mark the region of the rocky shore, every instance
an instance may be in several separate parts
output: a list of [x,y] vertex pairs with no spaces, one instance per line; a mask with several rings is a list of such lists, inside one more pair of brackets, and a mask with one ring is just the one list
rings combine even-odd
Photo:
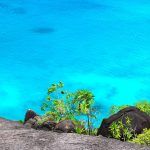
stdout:
[[114,139],[110,139],[99,135],[100,136],[95,136],[81,135],[73,133],[60,133],[49,131],[37,130],[25,127],[24,125],[18,122],[12,121],[2,118],[0,118],[0,150],[31,150],[29,149],[36,150],[150,150],[150,147],[144,147],[134,144],[126,142],[122,142]]

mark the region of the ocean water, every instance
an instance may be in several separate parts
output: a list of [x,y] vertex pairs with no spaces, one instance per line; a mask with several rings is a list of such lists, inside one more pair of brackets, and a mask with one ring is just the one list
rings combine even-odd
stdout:
[[52,83],[60,81],[64,82],[67,89],[75,90],[82,88],[91,90],[95,96],[96,104],[101,106],[101,118],[108,116],[108,111],[111,105],[133,104],[140,100],[150,100],[150,11],[150,0],[71,0],[0,0],[0,116],[15,120],[23,119],[25,111],[30,108],[40,113],[40,105],[46,94],[48,86]]

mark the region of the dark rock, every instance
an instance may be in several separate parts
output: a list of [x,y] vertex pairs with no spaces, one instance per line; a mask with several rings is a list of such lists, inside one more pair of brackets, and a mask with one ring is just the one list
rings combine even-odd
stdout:
[[128,107],[124,109],[123,109],[117,113],[111,116],[107,119],[103,119],[102,123],[99,129],[98,130],[97,135],[101,135],[107,137],[111,136],[110,130],[109,128],[113,122],[116,122],[121,120],[124,125],[126,124],[126,119],[127,117],[131,119],[131,127],[134,131],[134,134],[140,134],[143,130],[144,128],[148,128],[149,130],[150,126],[150,116],[146,114],[147,113],[141,111],[135,107]]
[[55,128],[56,124],[56,122],[52,121],[47,121],[45,122],[41,125],[43,129],[44,128],[45,128],[49,130],[53,130]]
[[25,115],[24,124],[30,119],[32,119],[37,116],[38,116],[34,111],[30,110],[28,110]]
[[43,130],[50,131],[54,129],[56,124],[54,121],[52,121],[48,120],[43,122],[42,118],[39,116],[33,111],[32,110],[28,110],[26,113],[24,121],[24,127],[28,128],[32,128],[38,130]]
[[55,127],[54,131],[58,132],[71,133],[75,133],[75,127],[74,123],[70,120],[62,120],[64,121],[60,121]]
[[37,130],[39,130],[52,131],[55,127],[56,123],[53,121],[46,121],[41,124],[40,124],[36,121],[31,127]]
[[[126,142],[122,142],[114,139],[110,139],[100,136],[92,136],[82,135],[71,133],[62,133],[60,134],[55,132],[51,132],[51,131],[47,132],[40,130],[39,131],[32,129],[25,129],[20,123],[0,118],[0,150],[28,150],[32,149],[33,150],[150,150],[150,147],[142,147],[138,145]],[[16,126],[20,126],[20,128],[16,128]]]
[[42,128],[41,124],[40,124],[36,121],[31,127],[34,129],[38,130],[42,130]]
[[31,118],[25,122],[24,126],[28,128],[33,128],[37,130],[43,130],[50,131],[54,129],[56,125],[57,124],[53,121],[48,120],[43,122],[41,117],[40,116],[36,116],[33,118]]

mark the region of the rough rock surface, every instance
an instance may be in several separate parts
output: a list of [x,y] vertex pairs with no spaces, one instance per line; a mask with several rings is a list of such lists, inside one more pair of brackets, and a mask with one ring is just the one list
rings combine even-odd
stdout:
[[112,123],[117,121],[121,120],[123,124],[126,124],[126,119],[127,117],[131,119],[131,126],[134,131],[135,134],[140,134],[143,130],[143,129],[147,128],[148,130],[150,127],[150,116],[146,114],[146,113],[139,110],[138,108],[134,107],[128,107],[126,108],[121,110],[117,113],[111,116],[107,119],[103,119],[102,123],[98,131],[97,135],[101,135],[107,137],[109,137],[111,135],[109,127],[110,127]]
[[80,135],[72,133],[57,133],[55,132],[38,130],[30,129],[25,128],[25,127],[17,122],[11,121],[1,118],[0,119],[0,150],[52,150],[150,150],[150,147],[141,147],[138,145],[133,144],[125,142],[121,142],[113,139],[109,139],[101,136],[94,136],[96,137],[90,136]]
[[57,132],[70,133],[75,133],[75,127],[74,123],[70,120],[64,120],[62,121],[61,121],[57,124],[56,125],[54,130]]

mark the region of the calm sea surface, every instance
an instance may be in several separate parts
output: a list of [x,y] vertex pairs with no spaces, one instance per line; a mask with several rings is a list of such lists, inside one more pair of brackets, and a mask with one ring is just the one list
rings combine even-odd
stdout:
[[150,0],[60,0],[0,0],[0,116],[15,120],[22,119],[26,110],[30,108],[39,112],[41,102],[45,96],[48,87],[52,82],[63,81],[68,89],[74,90],[82,88],[86,88],[94,92],[96,103],[102,107],[101,113],[101,117],[107,116],[110,105],[133,104],[139,100],[150,99]]

